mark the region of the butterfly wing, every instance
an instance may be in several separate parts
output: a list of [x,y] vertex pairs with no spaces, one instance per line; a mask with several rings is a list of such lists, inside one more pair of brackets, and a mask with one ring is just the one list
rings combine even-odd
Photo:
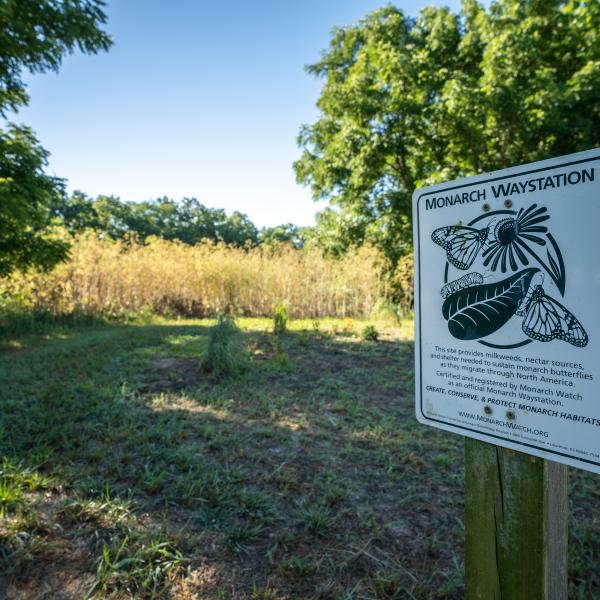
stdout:
[[526,335],[539,341],[547,342],[557,338],[579,347],[585,347],[588,342],[588,336],[580,322],[573,314],[557,301],[543,293],[534,295],[529,303],[525,317],[522,324],[522,329]]
[[445,226],[434,230],[431,236],[432,240],[438,245],[444,247],[452,235],[456,228],[455,226]]
[[455,225],[457,226],[447,226],[434,230],[431,237],[434,242],[443,247],[446,252],[447,259],[452,265],[461,270],[469,269],[484,244],[487,237],[487,229],[479,230],[472,227]]
[[515,313],[519,317],[525,317],[528,311],[531,298],[533,293],[535,289],[535,286],[531,285],[525,296],[519,305]]

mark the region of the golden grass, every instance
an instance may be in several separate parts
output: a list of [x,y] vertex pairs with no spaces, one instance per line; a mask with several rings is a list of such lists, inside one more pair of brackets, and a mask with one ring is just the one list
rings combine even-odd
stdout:
[[383,257],[373,248],[359,248],[340,259],[324,257],[318,249],[299,250],[286,246],[271,249],[262,247],[243,249],[205,242],[192,246],[159,238],[150,238],[145,244],[99,237],[98,233],[86,232],[73,239],[70,259],[48,273],[17,274],[2,282],[0,290],[6,296],[17,300],[20,308],[46,310],[59,314],[81,313],[86,315],[113,316],[144,313],[177,316],[211,316],[230,308],[246,316],[270,316],[275,304],[284,302],[293,318],[367,316],[378,299],[386,295],[387,290],[383,275]]

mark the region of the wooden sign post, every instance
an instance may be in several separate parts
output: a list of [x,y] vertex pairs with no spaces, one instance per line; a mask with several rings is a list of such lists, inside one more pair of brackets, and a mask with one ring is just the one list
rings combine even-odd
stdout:
[[465,436],[466,548],[466,595],[469,600],[561,600],[567,597],[567,465],[600,473],[600,311],[597,300],[600,296],[600,148],[584,152],[418,189],[412,198],[415,254],[415,339],[416,415],[419,422]]
[[465,515],[466,541],[466,596],[468,600],[509,599],[514,600],[565,600],[567,596],[567,466],[476,440],[467,438],[465,442],[465,490],[466,494]]

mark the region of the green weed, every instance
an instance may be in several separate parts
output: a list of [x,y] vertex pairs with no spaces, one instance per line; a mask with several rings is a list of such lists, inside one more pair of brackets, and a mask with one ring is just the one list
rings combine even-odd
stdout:
[[282,303],[278,303],[274,308],[273,321],[273,334],[280,335],[286,333],[288,321],[288,313],[286,305]]
[[290,359],[285,346],[280,337],[276,335],[268,338],[268,346],[273,355],[272,359],[266,364],[266,368],[270,370],[275,370],[287,372],[291,372],[295,369],[294,365]]
[[361,337],[364,341],[373,342],[377,342],[379,339],[379,334],[376,328],[372,325],[368,325],[363,328],[361,333]]

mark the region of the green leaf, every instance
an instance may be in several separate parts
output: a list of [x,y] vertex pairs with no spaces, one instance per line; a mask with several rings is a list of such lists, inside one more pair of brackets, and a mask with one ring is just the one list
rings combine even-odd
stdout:
[[536,268],[529,268],[498,282],[468,287],[458,291],[447,298],[442,307],[442,314],[448,321],[448,328],[453,337],[463,340],[470,340],[477,339],[490,335],[502,327],[515,313],[520,303],[527,293],[533,275],[540,270]]

